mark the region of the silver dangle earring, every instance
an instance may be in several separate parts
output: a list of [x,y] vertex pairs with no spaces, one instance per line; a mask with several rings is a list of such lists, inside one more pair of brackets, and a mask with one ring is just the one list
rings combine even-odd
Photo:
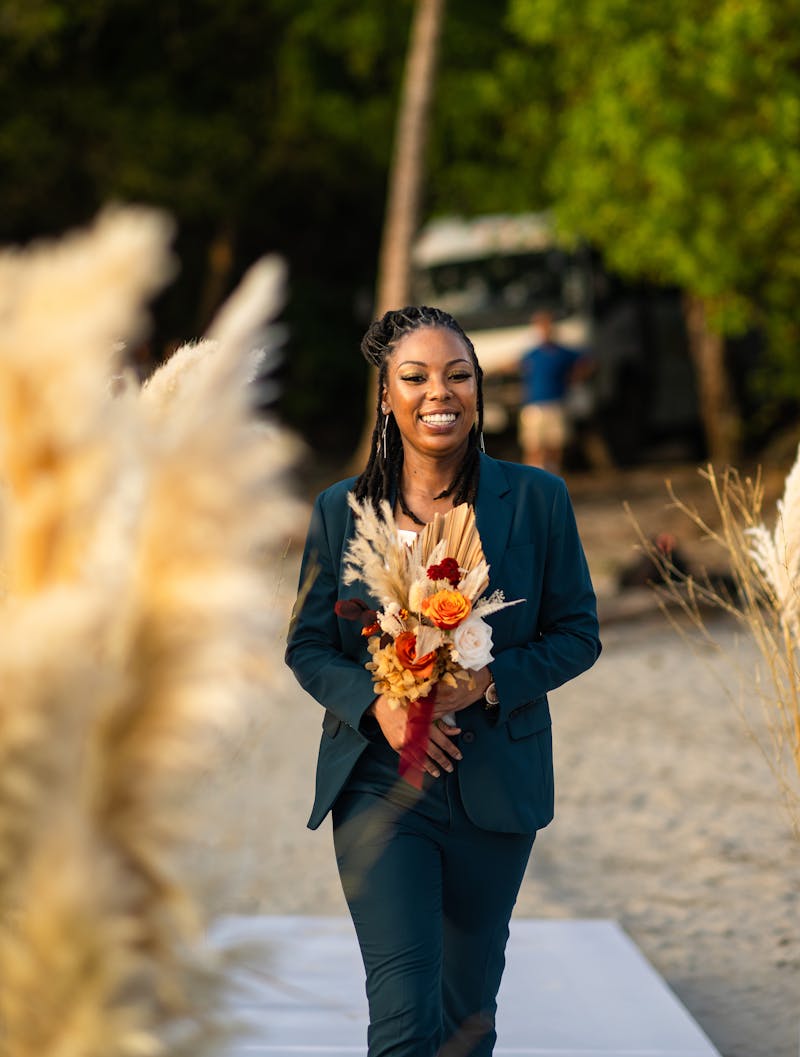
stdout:
[[382,430],[382,438],[383,456],[385,462],[387,459],[387,437],[388,417],[388,413],[384,412],[384,418]]
[[480,452],[485,454],[486,450],[484,440],[484,435],[482,430],[479,436],[479,448]]

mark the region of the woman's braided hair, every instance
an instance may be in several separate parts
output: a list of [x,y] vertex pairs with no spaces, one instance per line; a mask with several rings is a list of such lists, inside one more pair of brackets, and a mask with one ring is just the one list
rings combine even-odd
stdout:
[[[358,500],[370,499],[377,510],[381,500],[390,498],[398,489],[403,462],[403,449],[401,436],[393,415],[383,416],[381,408],[387,373],[387,361],[400,339],[413,332],[428,327],[444,327],[456,333],[467,349],[476,374],[477,392],[477,424],[470,430],[466,455],[454,480],[443,495],[453,494],[454,505],[464,502],[475,504],[479,474],[479,455],[483,426],[483,409],[482,372],[472,343],[455,319],[443,310],[425,306],[411,306],[389,312],[370,325],[361,342],[361,351],[367,361],[379,369],[376,415],[369,460],[365,469],[356,481],[354,494]],[[386,430],[385,455],[383,433],[384,425]]]

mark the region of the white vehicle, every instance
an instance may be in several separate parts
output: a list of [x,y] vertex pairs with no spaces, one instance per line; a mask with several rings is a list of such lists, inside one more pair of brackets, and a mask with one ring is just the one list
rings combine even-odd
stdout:
[[559,245],[547,214],[487,215],[468,220],[455,217],[433,220],[420,231],[412,252],[412,290],[414,303],[433,305],[453,313],[473,341],[484,373],[484,429],[495,434],[513,430],[520,402],[519,359],[538,340],[530,319],[538,309],[549,309],[555,317],[558,342],[591,353],[597,367],[588,382],[571,387],[569,410],[576,422],[591,422],[613,460],[625,466],[649,458],[703,458],[704,451],[692,368],[678,290],[639,283],[629,285],[606,271],[598,256],[582,245],[571,250]]
[[421,230],[412,252],[414,302],[434,305],[451,313],[470,335],[486,377],[485,429],[498,432],[506,428],[520,398],[514,382],[520,357],[535,341],[530,317],[538,309],[551,309],[557,321],[557,339],[566,345],[587,350],[591,339],[592,267],[588,250],[568,251],[557,246],[550,221],[545,214],[485,215],[468,220],[452,217],[433,220]]

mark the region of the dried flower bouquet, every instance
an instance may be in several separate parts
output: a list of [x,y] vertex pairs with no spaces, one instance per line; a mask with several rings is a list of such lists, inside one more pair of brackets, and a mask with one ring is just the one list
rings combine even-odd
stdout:
[[425,748],[438,683],[454,686],[460,681],[472,682],[471,672],[480,670],[492,661],[492,630],[485,617],[524,600],[507,601],[499,589],[484,597],[489,581],[489,567],[485,559],[472,507],[462,503],[444,515],[437,515],[410,545],[402,542],[389,504],[384,501],[378,513],[368,501],[361,503],[352,496],[348,498],[358,526],[345,556],[344,583],[363,582],[380,607],[376,610],[359,598],[337,601],[335,610],[340,617],[361,621],[371,659],[365,666],[372,672],[376,693],[385,695],[393,706],[410,710],[400,772],[419,788],[422,774],[412,763]]

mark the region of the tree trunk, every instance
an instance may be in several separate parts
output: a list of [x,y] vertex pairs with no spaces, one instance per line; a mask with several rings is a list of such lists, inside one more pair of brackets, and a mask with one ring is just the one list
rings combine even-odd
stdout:
[[[410,298],[411,249],[419,223],[421,192],[423,183],[425,151],[429,132],[431,104],[434,90],[438,48],[446,0],[417,0],[411,33],[398,112],[388,184],[386,208],[378,268],[375,298],[374,317],[378,318],[388,310],[405,306]],[[373,427],[376,401],[377,372],[370,370],[364,431],[352,461],[355,473],[366,464]]]
[[439,41],[444,14],[445,0],[418,0],[413,22],[395,135],[392,161],[389,176],[386,211],[379,263],[375,302],[375,316],[379,316],[389,309],[402,307],[409,302],[411,247],[418,226],[425,153],[428,137]]
[[741,420],[736,406],[725,360],[725,345],[723,337],[709,328],[706,302],[701,298],[687,293],[684,297],[684,312],[697,384],[701,418],[705,433],[709,458],[712,462],[731,465],[738,458],[741,433]]

